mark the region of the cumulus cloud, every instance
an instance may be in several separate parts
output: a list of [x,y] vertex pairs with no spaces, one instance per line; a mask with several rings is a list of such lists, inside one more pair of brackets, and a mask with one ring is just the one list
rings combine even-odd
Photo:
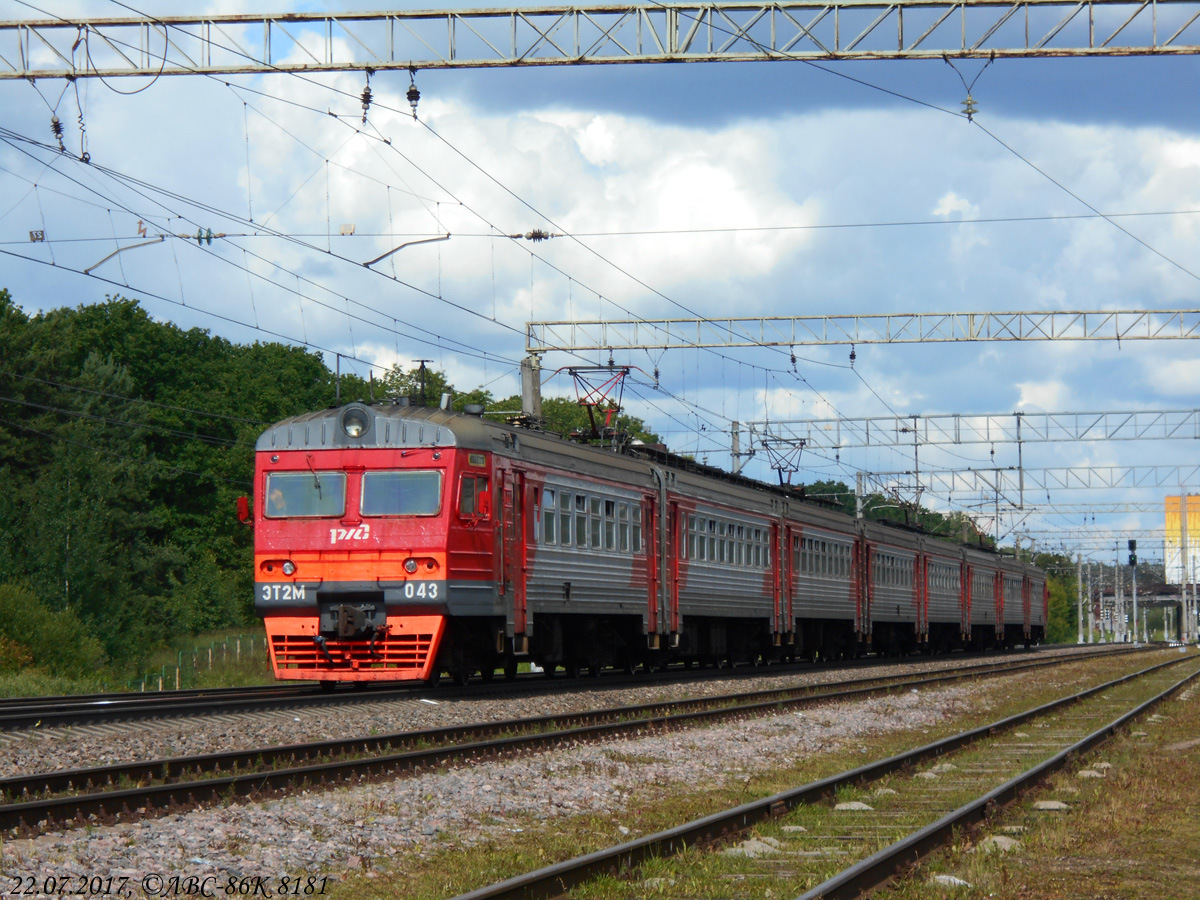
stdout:
[[[141,217],[165,233],[191,233],[200,225],[232,235],[206,249],[186,241],[127,253],[104,268],[133,297],[144,287],[188,306],[156,301],[155,313],[222,331],[229,319],[387,365],[434,356],[460,386],[495,380],[509,394],[528,319],[728,317],[1147,307],[1191,303],[1197,280],[1190,268],[1200,217],[1180,214],[1114,218],[1176,266],[1102,218],[1054,218],[1092,213],[1049,177],[1106,214],[1200,209],[1200,138],[1184,130],[1128,125],[1067,125],[1042,119],[998,119],[987,122],[1025,161],[959,119],[908,107],[810,109],[686,124],[597,108],[567,95],[548,106],[493,110],[424,82],[418,122],[404,103],[407,73],[381,73],[371,79],[377,101],[362,124],[361,73],[321,77],[336,93],[293,77],[250,82],[268,97],[201,80],[164,79],[136,98],[123,98],[92,85],[86,107],[93,159],[169,190],[151,200],[113,179],[94,195],[56,176],[58,170],[100,185],[105,177],[64,158],[39,170],[5,149],[3,163],[26,177],[0,179],[5,240],[17,241],[44,220],[49,233],[124,237]],[[788,350],[616,353],[619,361],[662,370],[662,388],[687,400],[685,405],[646,390],[629,405],[682,448],[727,448],[729,421],[943,412],[1094,409],[1183,402],[1200,376],[1200,366],[1184,350],[1045,343],[1038,345],[858,346],[857,372],[847,370],[847,347],[797,348],[802,361],[793,374]],[[99,299],[112,287],[78,277],[64,289],[65,268],[84,269],[108,252],[83,243],[55,245],[56,276],[22,263],[7,266],[15,297],[28,307]],[[44,134],[46,110],[28,84],[5,84],[0,95],[22,132]],[[518,236],[536,230],[566,235],[534,243]],[[368,268],[362,264],[407,243],[405,248]],[[548,369],[579,360],[553,354]],[[898,459],[889,452],[877,463],[894,470]],[[986,225],[961,219],[1024,219]]]

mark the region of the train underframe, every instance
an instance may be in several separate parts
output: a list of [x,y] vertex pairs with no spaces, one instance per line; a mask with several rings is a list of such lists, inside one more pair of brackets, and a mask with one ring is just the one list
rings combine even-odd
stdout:
[[[657,669],[676,663],[692,666],[727,667],[803,659],[828,662],[858,658],[870,654],[896,656],[964,650],[1010,649],[1042,642],[1044,631],[1039,625],[1027,631],[1022,624],[1007,624],[999,635],[991,625],[974,625],[966,635],[957,623],[930,623],[928,635],[919,635],[912,622],[874,622],[870,636],[859,635],[852,620],[809,618],[796,619],[792,634],[774,634],[770,620],[700,616],[683,616],[681,631],[675,635],[646,634],[641,615],[540,614],[528,636],[508,636],[503,617],[446,617],[438,639],[425,643],[430,654],[436,646],[436,659],[414,659],[414,666],[399,671],[378,662],[383,645],[376,639],[315,642],[311,636],[298,635],[282,640],[276,627],[274,643],[300,649],[306,661],[302,669],[277,669],[278,677],[336,681],[438,679],[443,675],[460,684],[477,674],[490,681],[498,671],[514,678],[522,662],[534,664],[550,676],[562,669],[572,676],[597,675],[605,668],[632,673],[640,668]],[[420,631],[434,633],[427,616]],[[401,636],[389,633],[389,642]]]

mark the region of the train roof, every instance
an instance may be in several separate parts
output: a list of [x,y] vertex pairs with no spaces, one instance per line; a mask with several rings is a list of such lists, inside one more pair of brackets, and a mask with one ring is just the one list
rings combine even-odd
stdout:
[[[395,403],[369,404],[358,402],[294,416],[276,423],[262,433],[255,444],[257,452],[359,448],[382,449],[406,449],[422,447],[453,447],[463,449],[515,453],[519,443],[527,455],[539,457],[541,461],[574,459],[577,465],[598,464],[630,469],[650,464],[722,482],[735,487],[760,492],[834,512],[827,503],[804,497],[802,490],[788,485],[774,485],[725,471],[670,452],[664,448],[637,444],[621,446],[623,453],[573,441],[553,433],[498,422],[475,415],[432,407],[419,407]],[[934,537],[918,529],[887,521],[869,521],[868,529],[884,528]],[[995,555],[995,550],[965,544],[970,551]],[[353,437],[349,428],[359,428]],[[947,542],[950,547],[965,545]]]
[[[481,418],[435,408],[405,406],[397,404],[374,404],[352,403],[291,417],[274,424],[261,434],[256,443],[256,451],[342,449],[350,447],[377,449],[405,449],[430,446],[493,450],[494,422],[486,422]],[[348,427],[362,429],[353,436]]]

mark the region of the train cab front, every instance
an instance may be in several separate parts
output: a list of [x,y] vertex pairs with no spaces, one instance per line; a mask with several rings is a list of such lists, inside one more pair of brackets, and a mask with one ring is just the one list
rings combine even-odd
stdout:
[[423,420],[408,421],[359,403],[338,409],[304,416],[278,424],[259,439],[256,464],[255,569],[256,612],[263,618],[277,679],[370,682],[430,679],[447,620],[447,486],[452,483],[456,458],[451,430]]

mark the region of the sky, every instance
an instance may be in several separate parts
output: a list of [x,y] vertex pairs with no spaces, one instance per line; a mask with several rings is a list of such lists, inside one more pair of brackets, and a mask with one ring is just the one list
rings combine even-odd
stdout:
[[[379,72],[370,81],[374,101],[362,122],[363,74],[0,82],[0,282],[28,312],[132,296],[155,318],[240,341],[281,340],[310,347],[363,376],[426,358],[463,390],[485,385],[497,398],[516,393],[527,321],[1091,309],[1194,309],[1200,273],[1200,61],[1175,57],[972,61],[632,65],[417,72],[418,117],[408,108],[409,73]],[[732,423],[757,423],[803,418],[1196,409],[1200,362],[1189,341],[879,345],[846,346],[616,352],[615,363],[634,366],[623,400],[676,450],[729,469]],[[1196,454],[1187,440],[1025,444],[1025,467],[1192,464]],[[0,2],[0,19],[264,11],[264,3]],[[912,449],[844,449],[834,454],[803,451],[792,481],[855,480],[855,473],[912,470]],[[1014,445],[919,448],[920,468],[1015,466]],[[1028,510],[1002,516],[1000,535],[1030,532],[1039,546],[1071,546],[1053,530],[1092,524],[1093,514],[1048,517]],[[605,364],[607,353],[545,355],[546,396],[575,396],[566,366]],[[1073,491],[1025,500],[1061,504],[1162,501],[1159,490]],[[1123,535],[1163,527],[1159,514],[1094,515],[1095,527]],[[990,532],[994,495],[940,498],[924,494],[929,506],[978,510]],[[774,482],[779,478],[761,451],[746,463],[746,474]],[[564,235],[538,243],[506,237],[536,229]],[[371,10],[365,3],[324,3],[325,11]],[[972,80],[973,122],[958,114]],[[62,152],[49,126],[52,113],[64,124]],[[188,236],[210,229],[219,236],[208,245]],[[1162,555],[1143,539],[1143,559]],[[162,235],[157,243],[108,254]],[[1113,543],[1094,557],[1113,560]]]

